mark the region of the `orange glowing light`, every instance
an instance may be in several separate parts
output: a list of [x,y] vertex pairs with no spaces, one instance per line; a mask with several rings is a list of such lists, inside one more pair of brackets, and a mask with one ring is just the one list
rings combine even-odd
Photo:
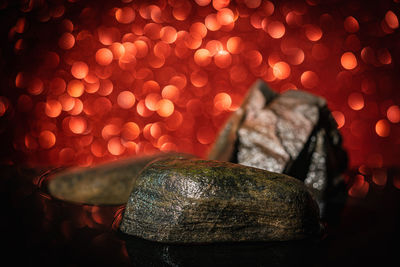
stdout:
[[73,108],[69,111],[68,110],[69,114],[74,115],[79,115],[83,110],[83,103],[80,99],[76,98],[74,100],[74,104]]
[[344,27],[346,31],[350,33],[354,33],[358,31],[359,29],[359,24],[357,20],[357,19],[352,16],[348,16],[344,21]]
[[126,147],[122,145],[121,140],[119,137],[113,137],[108,141],[107,146],[109,153],[116,156],[120,155],[124,153],[126,149]]
[[305,28],[305,34],[307,38],[311,41],[317,41],[321,39],[323,34],[322,30],[317,26],[315,25],[306,25]]
[[179,98],[180,93],[178,88],[176,86],[172,85],[168,85],[163,88],[161,93],[162,97],[162,98],[172,100],[170,101],[176,102]]
[[146,42],[142,40],[136,40],[134,43],[135,46],[137,50],[136,57],[139,58],[143,58],[148,54],[148,50],[149,50],[148,46]]
[[222,69],[226,68],[230,66],[232,62],[232,58],[229,52],[228,52],[224,50],[220,50],[214,57],[214,62],[216,66]]
[[388,137],[390,134],[390,129],[391,127],[389,123],[386,119],[382,119],[378,121],[375,126],[375,130],[378,136],[383,137]]
[[258,8],[261,4],[261,0],[244,0],[244,2],[248,8],[252,8],[253,9]]
[[227,49],[230,53],[235,54],[239,54],[242,52],[243,48],[243,42],[241,38],[239,37],[230,37],[227,42]]
[[374,169],[372,175],[372,181],[376,184],[380,186],[385,186],[387,182],[387,171],[384,169]]
[[1,98],[0,101],[0,117],[4,115],[7,109],[7,107],[3,100]]
[[62,110],[62,106],[60,102],[56,100],[49,100],[46,102],[45,111],[45,112],[48,117],[55,118],[59,116],[61,114]]
[[341,58],[341,64],[345,69],[350,70],[351,70],[357,67],[358,63],[357,64],[357,60],[355,56],[352,52],[344,52]]
[[169,80],[169,82],[171,85],[175,85],[177,88],[181,90],[186,87],[187,83],[187,79],[185,75],[183,74],[179,74],[174,76]]
[[38,140],[41,147],[45,149],[48,149],[54,146],[56,142],[56,138],[55,134],[51,131],[47,130],[43,130],[39,135],[39,136]]
[[67,86],[65,80],[61,78],[58,77],[54,78],[50,81],[50,93],[54,95],[61,95],[65,90]]
[[95,57],[96,61],[99,65],[103,65],[103,66],[111,64],[111,63],[113,60],[113,52],[106,48],[100,48],[96,53]]
[[206,126],[203,126],[198,129],[196,133],[196,137],[199,143],[202,144],[207,145],[205,144],[210,144],[214,141],[215,137],[215,133],[214,129],[211,128]]
[[37,149],[38,145],[38,144],[36,140],[32,135],[28,134],[27,134],[24,139],[25,146],[29,149],[33,150]]
[[85,132],[87,127],[87,122],[85,118],[77,116],[78,117],[71,117],[69,121],[69,127],[72,132],[76,134],[81,134]]
[[191,32],[199,34],[202,38],[205,38],[207,34],[207,28],[203,23],[199,22],[194,22],[190,27],[189,33],[193,33]]
[[383,48],[379,50],[378,51],[378,59],[380,63],[387,65],[392,63],[392,58],[390,53],[387,48]]
[[212,40],[208,42],[207,41],[206,48],[210,54],[210,56],[215,56],[218,52],[223,50],[223,46],[221,42],[217,40]]
[[263,58],[261,53],[259,51],[255,50],[251,50],[247,52],[246,51],[245,60],[246,58],[246,62],[250,67],[254,68],[258,66],[262,63]]
[[183,117],[181,113],[179,111],[175,110],[173,114],[166,118],[165,117],[166,129],[170,131],[174,131],[178,129],[181,125],[183,121]]
[[104,126],[101,132],[101,134],[104,140],[108,140],[109,139],[113,136],[115,136],[119,134],[121,130],[119,126],[115,124],[106,124],[108,125]]
[[106,96],[111,94],[113,90],[113,84],[109,79],[105,79],[100,81],[100,86],[98,91],[97,92],[98,94],[102,96]]
[[125,140],[129,140],[130,141],[134,140],[139,137],[140,133],[140,129],[138,125],[134,122],[128,122],[123,125],[121,133],[121,137]]
[[229,94],[225,93],[218,93],[214,98],[214,107],[219,111],[224,111],[229,110],[230,106],[231,108],[232,100]]
[[157,113],[162,117],[168,117],[172,115],[174,111],[174,106],[173,102],[167,99],[162,99],[157,102]]
[[129,109],[133,107],[136,99],[133,93],[129,91],[123,91],[119,93],[117,98],[117,102],[120,107],[124,109]]
[[192,72],[190,78],[192,84],[196,87],[201,87],[205,86],[208,82],[208,76],[206,72],[201,70],[197,70],[197,71]]
[[391,105],[387,110],[387,117],[390,122],[395,123],[399,123],[400,121],[400,107],[396,105]]
[[85,62],[79,61],[73,63],[71,69],[71,73],[74,77],[78,79],[82,79],[86,77],[89,71],[89,67],[88,66]]
[[353,184],[349,190],[348,189],[348,194],[353,197],[360,198],[364,198],[367,194],[369,190],[369,184],[368,182],[364,180],[364,176],[360,175],[356,175],[355,180]]
[[348,105],[354,110],[361,110],[364,106],[364,98],[362,94],[360,93],[353,93],[348,96]]
[[186,35],[184,39],[184,44],[185,44],[187,48],[192,49],[196,49],[200,47],[202,43],[202,39],[201,35],[195,32],[191,32],[191,33]]
[[196,64],[203,67],[209,65],[211,62],[212,56],[211,58],[210,52],[206,49],[198,49],[194,54],[194,60]]
[[275,39],[279,39],[283,37],[285,33],[285,27],[282,22],[276,21],[272,21],[274,22],[269,23],[267,27],[267,31],[270,36]]
[[274,76],[281,80],[286,79],[290,76],[291,71],[290,66],[285,62],[281,61],[275,64],[274,64],[273,68],[273,72]]
[[217,17],[218,23],[221,25],[227,25],[232,23],[233,21],[234,23],[234,15],[231,9],[227,8],[223,8],[219,10],[218,9]]
[[137,105],[136,108],[138,114],[142,117],[148,117],[152,115],[155,112],[150,110],[146,107],[145,102],[145,100],[140,100]]
[[115,13],[115,17],[118,22],[124,24],[128,24],[134,21],[135,17],[135,13],[133,9],[129,7],[125,7],[121,8],[118,8]]
[[301,82],[303,86],[310,89],[315,87],[317,86],[319,82],[319,78],[315,72],[311,71],[305,71],[301,76]]
[[30,83],[28,89],[27,89],[30,94],[33,95],[38,95],[42,93],[44,88],[44,85],[42,81],[38,78],[33,78],[33,79]]
[[161,40],[166,43],[170,44],[175,42],[177,38],[177,32],[175,28],[170,26],[166,26],[161,29],[160,34]]
[[218,20],[216,14],[211,14],[207,15],[204,21],[204,23],[207,29],[211,31],[216,31],[220,29],[221,27],[221,25]]
[[75,38],[71,33],[67,32],[60,37],[60,38],[58,42],[59,47],[65,50],[68,50],[74,47],[75,43]]
[[160,34],[162,26],[160,24],[154,23],[149,23],[145,25],[143,29],[145,35],[149,38],[153,40],[161,39],[160,38]]
[[211,0],[195,0],[196,3],[200,6],[206,6],[210,4],[211,2]]
[[334,111],[333,110],[332,115],[334,118],[338,126],[337,127],[338,129],[342,128],[345,124],[345,117],[343,113],[339,111]]
[[19,72],[16,77],[15,82],[16,87],[21,88],[23,88],[27,86],[30,80],[27,73],[23,72]]
[[154,122],[156,123],[152,123],[150,127],[150,134],[153,138],[157,139],[160,138],[163,133],[163,126],[161,122]]
[[119,59],[123,56],[125,52],[125,48],[122,44],[118,42],[114,42],[109,48],[110,49],[112,53],[112,57],[115,59]]
[[73,97],[79,97],[83,94],[84,90],[84,85],[81,81],[77,80],[70,80],[68,83],[67,90],[68,94]]
[[398,18],[396,14],[390,10],[386,12],[385,19],[385,20],[388,26],[392,29],[397,29],[399,27],[399,23]]
[[75,98],[74,98],[67,94],[64,94],[60,96],[59,95],[58,99],[60,102],[62,106],[62,110],[64,111],[68,111],[72,110],[75,104]]
[[156,111],[158,107],[157,102],[161,99],[161,95],[158,93],[151,93],[147,95],[145,99],[145,104],[146,108],[150,110],[151,111]]

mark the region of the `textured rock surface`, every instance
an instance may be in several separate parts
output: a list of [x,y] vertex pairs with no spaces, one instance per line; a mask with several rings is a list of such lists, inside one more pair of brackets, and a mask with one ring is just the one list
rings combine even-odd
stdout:
[[157,158],[171,155],[158,154],[153,156],[141,157],[131,159],[108,163],[89,168],[79,168],[56,173],[48,182],[48,189],[51,195],[59,199],[71,202],[99,205],[116,205],[125,204],[128,200],[132,187],[139,172],[150,162]]
[[[241,107],[230,118],[221,132],[209,155],[209,159],[225,160],[271,171],[290,175],[302,181],[311,189],[319,204],[321,213],[325,214],[325,204],[338,194],[344,194],[337,185],[340,184],[340,174],[347,168],[347,159],[345,151],[341,147],[341,137],[324,99],[303,91],[291,90],[279,95],[275,94],[264,82],[258,81],[250,90]],[[222,146],[225,132],[229,132],[229,145]],[[240,116],[240,122],[232,123],[237,121]]]
[[302,182],[288,176],[232,163],[197,159],[181,159],[173,158],[159,160],[150,164],[143,170],[137,179],[127,205],[120,228],[122,232],[149,240],[162,242],[181,243],[199,243],[249,241],[273,241],[298,240],[318,234],[319,230],[318,208],[311,195]]

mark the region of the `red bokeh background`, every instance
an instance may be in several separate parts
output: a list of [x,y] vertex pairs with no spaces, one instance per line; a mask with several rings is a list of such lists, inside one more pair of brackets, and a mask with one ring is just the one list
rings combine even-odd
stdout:
[[275,91],[282,92],[289,89],[305,90],[326,98],[341,131],[352,168],[379,167],[398,166],[400,157],[399,60],[399,1],[337,1],[307,0],[303,1],[217,0],[100,1],[68,0],[49,1],[41,0],[9,1],[1,0],[0,4],[2,44],[0,53],[1,71],[0,108],[2,155],[4,161],[21,162],[36,166],[77,165],[86,166],[123,157],[155,153],[159,151],[179,151],[205,156],[217,133],[231,112],[237,109],[249,87],[256,79],[264,79]]

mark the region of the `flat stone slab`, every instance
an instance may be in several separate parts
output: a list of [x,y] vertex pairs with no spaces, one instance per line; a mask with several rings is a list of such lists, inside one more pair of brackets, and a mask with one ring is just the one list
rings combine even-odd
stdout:
[[276,241],[299,240],[318,235],[320,231],[318,206],[304,184],[297,179],[281,174],[227,162],[197,159],[165,158],[151,163],[139,174],[134,185],[119,229],[124,233],[153,241],[172,243],[200,243],[254,241]]

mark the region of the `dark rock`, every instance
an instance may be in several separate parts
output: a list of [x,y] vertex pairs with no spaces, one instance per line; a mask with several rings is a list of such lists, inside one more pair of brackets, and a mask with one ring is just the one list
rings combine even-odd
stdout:
[[[68,169],[62,172],[56,173],[49,179],[47,188],[52,196],[61,200],[83,204],[102,205],[115,205],[126,204],[137,176],[142,169],[150,162],[157,158],[168,157],[172,154],[157,154],[150,156],[140,157],[103,164],[92,167]],[[185,157],[189,157],[187,154]]]
[[317,235],[320,230],[319,224],[318,207],[303,183],[291,177],[285,175],[226,162],[196,159],[187,159],[172,158],[159,160],[149,164],[138,177],[129,198],[120,228],[124,233],[153,241],[172,243],[200,243],[250,241],[276,241],[297,240]]
[[275,94],[263,81],[258,81],[250,90],[242,105],[231,117],[221,131],[209,155],[209,159],[228,160],[232,162],[276,172],[290,175],[304,182],[313,193],[319,204],[321,213],[325,215],[325,207],[332,197],[340,193],[338,185],[342,183],[341,176],[347,166],[347,156],[341,145],[341,137],[336,124],[328,108],[324,99],[306,92],[297,90],[290,90],[280,95]]

